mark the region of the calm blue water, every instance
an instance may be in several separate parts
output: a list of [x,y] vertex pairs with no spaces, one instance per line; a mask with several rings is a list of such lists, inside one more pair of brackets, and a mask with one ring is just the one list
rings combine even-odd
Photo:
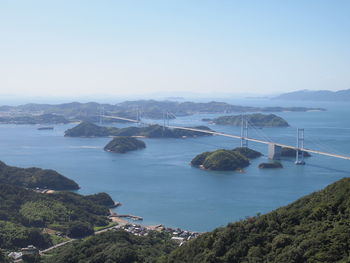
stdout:
[[[80,193],[87,194],[104,191],[110,194],[115,200],[124,204],[117,210],[122,213],[130,213],[144,217],[144,224],[160,224],[198,231],[207,231],[237,220],[260,213],[264,213],[291,202],[302,196],[320,189],[341,178],[349,176],[350,161],[336,159],[316,155],[306,160],[307,166],[295,166],[292,160],[283,160],[284,169],[274,170],[258,170],[257,165],[267,160],[265,156],[254,160],[244,173],[232,172],[210,172],[193,168],[188,164],[196,154],[220,148],[233,148],[239,145],[239,141],[217,136],[211,137],[180,139],[145,139],[147,149],[128,153],[123,155],[103,152],[102,148],[111,139],[107,138],[63,138],[64,131],[74,125],[57,125],[54,131],[38,131],[36,126],[24,125],[0,125],[0,159],[11,165],[26,167],[34,166],[54,169],[78,182],[81,187]],[[277,113],[290,123],[290,128],[273,128],[249,131],[252,137],[263,138],[267,136],[272,140],[288,144],[295,144],[296,127],[305,128],[306,147],[350,155],[350,108],[347,104],[315,103],[310,106],[322,106],[328,108],[328,112],[317,112],[295,113],[289,112]],[[203,124],[200,120],[204,117],[216,117],[212,115],[198,115],[176,119],[172,124],[190,125]],[[260,101],[230,101],[237,104],[248,105],[288,105],[284,102]],[[225,126],[210,126],[215,130],[238,134],[240,129]],[[267,146],[250,143],[250,147],[267,154]],[[309,106],[304,102],[299,105]]]

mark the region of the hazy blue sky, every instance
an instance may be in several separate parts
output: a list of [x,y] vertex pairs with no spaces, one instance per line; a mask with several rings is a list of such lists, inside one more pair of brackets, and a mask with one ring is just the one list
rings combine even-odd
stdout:
[[98,94],[124,95],[159,92],[178,92],[182,91],[214,94],[225,93],[272,93],[303,89],[327,89],[336,90],[350,88],[350,1],[324,0],[258,1],[192,0],[154,1],[150,0],[138,1],[126,0],[122,1],[52,0],[34,1],[0,0],[0,94],[45,95],[71,96]]

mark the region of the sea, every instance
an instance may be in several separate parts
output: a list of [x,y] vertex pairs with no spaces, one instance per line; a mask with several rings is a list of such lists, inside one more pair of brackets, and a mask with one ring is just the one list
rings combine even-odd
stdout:
[[[56,170],[60,173],[76,181],[82,187],[76,192],[86,195],[105,191],[116,201],[121,202],[122,206],[116,209],[117,213],[137,215],[143,217],[142,225],[161,225],[201,232],[207,231],[262,213],[267,213],[279,207],[284,206],[306,195],[319,190],[336,181],[350,175],[350,161],[341,159],[313,154],[306,161],[306,165],[295,165],[293,157],[281,160],[284,169],[259,169],[258,165],[263,162],[267,162],[267,145],[249,142],[249,147],[264,153],[262,157],[251,161],[251,165],[242,172],[230,171],[223,172],[202,170],[190,166],[191,159],[200,153],[223,148],[230,149],[240,146],[240,140],[217,136],[208,136],[192,138],[171,139],[167,138],[151,139],[143,139],[147,145],[145,149],[122,154],[106,152],[102,149],[112,138],[74,138],[64,137],[64,131],[77,124],[54,125],[54,130],[37,130],[38,125],[0,125],[0,159],[9,165],[21,167],[38,167]],[[305,147],[322,151],[350,156],[350,110],[349,103],[299,102],[259,99],[228,99],[225,101],[236,105],[263,106],[291,106],[322,107],[328,111],[290,112],[281,112],[275,113],[288,121],[291,127],[277,128],[249,129],[249,137],[268,140],[295,146],[297,128],[305,128]],[[201,120],[205,118],[213,118],[225,114],[197,114],[192,116],[180,117],[170,121],[170,125],[181,125],[185,126],[208,125],[212,130],[240,135],[240,128],[230,126],[209,125]],[[127,124],[115,124],[116,127],[125,127]],[[154,120],[144,120],[154,124]]]

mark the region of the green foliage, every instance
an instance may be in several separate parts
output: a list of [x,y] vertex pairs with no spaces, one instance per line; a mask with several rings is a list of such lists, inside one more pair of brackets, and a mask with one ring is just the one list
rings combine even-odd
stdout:
[[46,188],[58,190],[73,190],[80,189],[76,182],[60,174],[53,170],[49,170],[37,168],[21,168],[9,166],[4,163],[0,161],[0,183],[21,186],[29,188],[35,188],[37,187],[42,188]]
[[193,158],[191,162],[191,165],[198,167],[198,166],[202,165],[205,160],[211,153],[212,152],[204,152],[200,154]]
[[72,128],[65,131],[65,136],[72,137],[106,137],[110,135],[114,132],[118,130],[118,128],[111,127],[107,128],[108,127],[102,127],[92,123],[84,121]]
[[86,197],[70,192],[59,192],[52,194],[43,194],[39,193],[19,187],[0,184],[0,219],[2,223],[0,230],[2,234],[0,234],[0,247],[3,248],[23,247],[31,244],[35,244],[30,237],[35,235],[39,243],[38,247],[46,247],[50,242],[44,240],[49,239],[39,231],[32,227],[46,227],[61,231],[67,234],[70,230],[72,222],[82,222],[91,226],[101,226],[108,225],[109,221],[107,218],[109,211],[108,207],[94,202],[91,198],[91,196]]
[[245,157],[249,159],[254,159],[259,157],[263,155],[259,152],[254,150],[247,147],[238,147],[232,150],[236,152],[237,152]]
[[110,207],[114,206],[115,203],[111,197],[106,193],[102,192],[103,193],[92,194],[94,195],[89,195],[85,196],[85,199],[89,200],[96,204],[98,204],[104,206]]
[[39,248],[44,248],[49,246],[52,244],[50,239],[48,235],[41,233],[40,229],[28,227],[25,227],[19,224],[11,223],[13,222],[0,221],[0,247],[6,249],[18,248],[25,247],[28,245],[34,245]]
[[[288,122],[286,121],[282,118],[273,114],[269,114],[253,113],[255,114],[251,114],[245,115],[245,117],[249,122],[250,124],[255,126],[258,127],[285,127],[289,126]],[[214,119],[208,120],[206,121],[210,121],[216,124],[222,125],[226,125],[241,126],[242,124],[242,116],[240,115],[236,115],[234,116],[222,116]]]
[[304,197],[289,205],[278,209],[265,215],[249,218],[243,221],[231,223],[226,227],[219,228],[211,232],[203,234],[196,239],[185,244],[171,253],[165,262],[172,263],[204,263],[215,262],[219,263],[240,262],[265,262],[288,263],[311,262],[349,262],[350,244],[350,177],[334,183],[323,190]]
[[89,223],[79,221],[69,222],[68,228],[67,235],[72,238],[81,238],[90,235],[94,233],[94,231],[92,227]]
[[[223,171],[240,169],[245,167],[249,165],[249,159],[244,156],[237,151],[239,150],[228,150],[220,149],[222,150],[217,150],[213,152],[205,152],[196,156],[191,162],[192,165],[196,167],[201,166],[206,169],[211,170],[223,170]],[[243,153],[249,153],[248,152]]]
[[144,142],[135,138],[131,137],[122,136],[120,137],[116,137],[111,140],[104,148],[105,151],[108,151],[118,153],[126,153],[126,152],[145,148],[146,146]]
[[144,237],[136,236],[124,231],[108,231],[108,232],[98,235],[90,237],[84,240],[75,242],[59,249],[55,250],[53,254],[42,259],[42,263],[76,263],[81,262],[88,263],[107,262],[130,263],[153,263],[160,262],[159,259],[168,254],[177,247],[177,244],[171,241],[168,236],[162,233],[154,232],[150,232],[148,236]]
[[22,259],[24,263],[40,263],[41,261],[40,255],[36,254],[38,255],[23,255]]
[[65,222],[69,221],[71,212],[62,203],[52,200],[41,200],[39,201],[27,202],[22,205],[19,212],[28,223],[29,225],[33,225],[41,227],[45,226],[45,223],[52,222],[57,222],[61,221]]
[[[179,129],[171,129],[158,125],[152,125],[144,127],[135,127],[133,126],[119,129],[114,127],[103,127],[87,122],[83,122],[75,127],[70,129],[65,132],[65,136],[74,137],[95,137],[118,136],[122,136],[126,137],[131,136],[142,136],[150,138],[163,138],[161,137],[170,138],[193,137],[211,135],[206,133],[195,131],[191,131]],[[205,126],[197,126],[193,128],[211,131],[211,129]]]

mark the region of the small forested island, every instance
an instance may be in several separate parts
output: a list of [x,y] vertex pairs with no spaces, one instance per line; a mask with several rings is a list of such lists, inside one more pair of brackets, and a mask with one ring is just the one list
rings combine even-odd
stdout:
[[[151,125],[144,127],[137,127],[133,126],[124,128],[108,127],[104,127],[88,122],[83,122],[72,128],[65,131],[65,136],[70,137],[96,137],[119,136],[140,136],[150,138],[175,138],[190,137],[207,136],[212,135],[207,133],[196,131],[192,131],[180,129],[172,129],[158,125]],[[189,127],[191,128],[203,130],[212,131],[211,129],[205,126],[197,126],[195,127]]]
[[109,142],[104,148],[105,151],[117,153],[125,153],[129,151],[132,151],[145,148],[146,144],[142,141],[138,139],[128,136],[119,136],[121,137],[116,137]]
[[228,150],[222,149],[211,152],[205,152],[198,155],[192,159],[191,164],[193,166],[209,170],[232,171],[244,168],[250,164],[249,159],[257,158],[262,154],[251,149],[237,148],[233,150]]
[[5,184],[10,184],[18,186],[29,188],[46,188],[56,190],[76,190],[80,188],[77,183],[53,170],[50,170],[32,167],[33,168],[20,168],[6,165],[5,163],[0,161],[0,183]]
[[276,161],[272,162],[258,164],[260,165],[258,167],[261,169],[270,169],[279,168],[283,168],[283,166],[280,162]]
[[[295,158],[296,154],[296,150],[295,149],[282,147],[281,156],[284,157],[291,157]],[[305,151],[303,151],[304,158],[305,157],[311,157],[311,154]]]
[[[287,121],[280,117],[274,114],[268,114],[254,113],[256,114],[252,114],[244,115],[244,118],[248,120],[249,124],[250,124],[257,127],[288,127],[289,125]],[[242,115],[236,115],[234,116],[222,116],[217,118],[211,119],[203,119],[203,121],[207,121],[216,124],[220,125],[224,125],[241,126],[242,124]]]

